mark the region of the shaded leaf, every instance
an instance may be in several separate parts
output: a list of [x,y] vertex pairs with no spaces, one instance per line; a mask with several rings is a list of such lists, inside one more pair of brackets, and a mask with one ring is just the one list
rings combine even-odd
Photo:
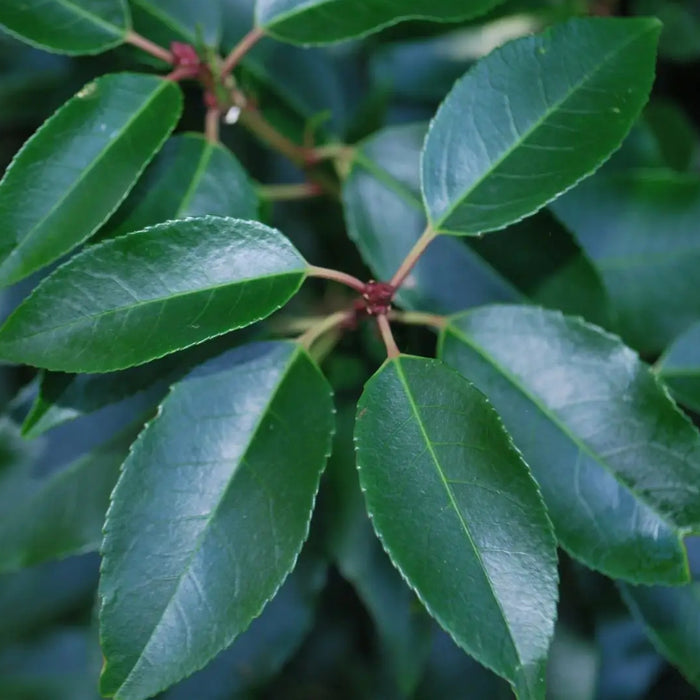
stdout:
[[[390,279],[425,228],[427,222],[420,198],[420,151],[427,125],[415,124],[384,129],[363,142],[355,153],[352,169],[343,186],[343,204],[349,235],[357,245],[365,261],[379,280]],[[487,263],[459,240],[442,236],[431,244],[398,292],[397,299],[407,308],[450,313],[475,305],[492,301],[513,301],[521,299],[518,291]]]
[[233,641],[260,612],[294,566],[308,529],[319,480],[329,451],[333,424],[329,385],[303,349],[292,343],[281,342],[247,345],[204,364],[172,389],[155,420],[149,424],[132,448],[113,496],[105,527],[101,584],[101,641],[106,660],[101,679],[101,692],[125,699],[147,698],[200,668]]
[[174,40],[200,46],[203,41],[212,46],[216,46],[220,40],[222,19],[220,0],[200,0],[196,2],[189,0],[129,0],[132,10],[134,26],[138,32],[161,44],[168,45]]
[[276,38],[298,44],[323,44],[364,35],[390,25],[409,19],[421,19],[445,22],[462,20],[486,13],[501,0],[472,0],[467,4],[462,0],[403,0],[399,3],[383,0],[364,0],[360,6],[353,0],[256,0],[256,24]]
[[209,215],[248,219],[258,219],[258,197],[245,170],[236,158],[225,146],[210,143],[200,134],[189,133],[172,137],[147,169],[129,196],[102,230],[111,237],[127,233],[170,220]]
[[25,144],[16,156],[0,183],[0,284],[6,286],[55,260],[89,237],[115,209],[131,188],[144,168],[163,143],[179,118],[182,106],[182,95],[177,85],[154,76],[122,73],[101,77],[90,83],[51,117]]
[[576,19],[553,27],[541,35],[512,41],[484,58],[457,83],[437,112],[426,139],[422,162],[422,187],[431,225],[436,232],[471,235],[497,229],[531,214],[597,168],[618,147],[642,109],[653,83],[656,45],[661,25],[654,19]]
[[700,413],[700,323],[696,323],[679,336],[664,353],[657,365],[658,375],[670,390],[672,394],[680,403],[696,412]]
[[386,362],[367,384],[359,403],[355,436],[360,480],[375,529],[391,558],[431,613],[465,650],[511,682],[520,698],[544,698],[544,666],[556,614],[557,585],[556,552],[551,527],[535,483],[491,406],[480,392],[439,361],[401,355]]
[[482,390],[496,407],[540,485],[561,545],[587,565],[613,576],[640,583],[680,583],[688,579],[687,560],[681,536],[700,527],[700,435],[675,406],[649,369],[616,338],[582,321],[532,307],[493,306],[453,317],[441,336],[440,356]]
[[67,372],[106,372],[140,364],[254,322],[272,313],[294,295],[305,278],[307,264],[283,234],[256,222],[214,217],[204,217],[169,222],[96,245],[78,254],[41,283],[0,329],[0,358]]
[[125,0],[21,0],[4,0],[0,5],[0,26],[21,39],[46,50],[70,54],[92,54],[102,52],[122,43],[130,25],[130,18]]
[[660,40],[659,50],[663,57],[679,61],[694,61],[700,57],[700,8],[695,0],[634,0],[633,7],[635,13],[646,16],[653,15],[659,18],[663,24],[663,29]]
[[700,177],[661,170],[613,173],[599,173],[551,205],[555,214],[575,236],[600,271],[617,317],[619,332],[626,341],[641,352],[652,353],[662,350],[679,334],[700,317],[700,297],[697,293],[697,271],[700,265]]

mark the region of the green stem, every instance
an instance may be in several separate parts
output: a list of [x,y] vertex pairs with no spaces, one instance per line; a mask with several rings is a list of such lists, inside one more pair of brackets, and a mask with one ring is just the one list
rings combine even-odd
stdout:
[[221,70],[221,76],[224,77],[230,74],[244,56],[264,35],[264,30],[258,27],[255,27],[249,31],[231,51],[223,62]]
[[365,283],[353,276],[337,270],[314,266],[309,266],[307,274],[312,277],[327,279],[338,282],[347,286],[364,295],[366,288]]
[[311,198],[324,194],[321,186],[316,183],[309,182],[295,184],[261,185],[257,187],[258,194],[263,199],[274,201],[288,201]]
[[328,316],[323,318],[312,326],[301,335],[297,340],[300,344],[308,350],[310,350],[312,345],[323,335],[340,325],[351,317],[354,312],[345,310],[336,312]]
[[423,312],[401,311],[390,311],[389,316],[390,320],[410,325],[430,326],[438,329],[442,329],[446,327],[448,323],[447,317]]
[[394,275],[390,283],[395,288],[399,288],[403,283],[428,246],[437,235],[429,224],[423,233],[406,257],[397,271]]
[[400,351],[394,339],[389,320],[385,314],[381,314],[376,317],[378,327],[387,351],[387,355],[390,360],[400,355]]
[[169,64],[173,65],[175,61],[171,52],[146,38],[130,29],[124,37],[124,41],[161,60]]

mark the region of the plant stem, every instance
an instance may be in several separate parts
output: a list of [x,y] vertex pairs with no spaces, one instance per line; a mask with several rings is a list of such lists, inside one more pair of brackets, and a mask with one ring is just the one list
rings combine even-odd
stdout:
[[286,201],[303,199],[315,197],[320,195],[324,192],[322,188],[319,184],[312,182],[306,182],[304,183],[272,185],[260,185],[257,189],[258,193],[261,198],[273,201]]
[[400,351],[394,339],[389,320],[385,314],[381,314],[375,317],[379,328],[381,336],[386,348],[388,358],[392,359],[400,355]]
[[442,329],[447,325],[448,321],[445,316],[421,312],[403,311],[390,311],[389,316],[390,320],[410,325],[430,326],[437,329]]
[[361,294],[365,293],[366,285],[362,281],[355,277],[346,273],[337,270],[314,266],[308,267],[308,275],[312,277],[322,278],[332,280],[348,286]]
[[297,340],[302,346],[309,350],[315,341],[327,332],[351,318],[353,311],[337,311],[323,318],[303,333]]
[[263,29],[254,26],[230,52],[222,64],[221,75],[223,77],[230,74],[244,56],[264,35]]
[[403,283],[428,246],[438,234],[428,225],[425,230],[406,257],[397,271],[391,280],[390,284],[395,288],[399,288]]
[[125,42],[130,44],[169,64],[174,64],[174,58],[171,52],[146,38],[130,29],[125,36]]
[[205,138],[211,143],[215,144],[219,142],[220,130],[220,119],[221,113],[219,109],[213,108],[209,108],[206,113],[205,118]]

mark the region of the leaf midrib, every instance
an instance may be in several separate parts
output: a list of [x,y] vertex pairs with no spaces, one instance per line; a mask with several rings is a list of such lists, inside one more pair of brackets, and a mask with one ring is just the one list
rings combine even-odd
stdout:
[[[123,139],[131,125],[145,113],[164,90],[169,89],[169,85],[166,81],[162,81],[142,105],[126,122],[120,130],[119,135],[106,145],[97,156],[47,212],[36,222],[23,238],[17,240],[15,246],[0,264],[0,275],[5,274],[8,267],[11,271],[10,278],[17,274],[16,265],[9,265],[19,256],[21,265],[24,258],[23,251],[36,236],[50,218],[56,213],[84,182],[90,174],[114,148],[122,145]],[[31,269],[37,269],[36,265],[30,265]],[[87,233],[87,237],[93,232]]]
[[[139,668],[144,654],[161,626],[164,616],[177,596],[185,576],[189,571],[193,561],[200,549],[212,523],[217,517],[220,506],[229,492],[232,484],[241,467],[246,465],[247,461],[246,456],[255,440],[261,426],[268,414],[269,409],[301,352],[301,346],[296,344],[289,356],[286,365],[279,375],[279,379],[274,388],[251,433],[245,448],[236,463],[227,482],[213,508],[206,524],[197,538],[194,546],[178,578],[172,593],[163,607],[159,618],[137,658],[130,672],[120,685],[119,689],[123,688],[129,681]],[[159,416],[161,411],[162,403],[159,407]],[[225,462],[228,460],[219,460]]]
[[440,479],[449,497],[452,506],[465,533],[486,580],[494,600],[501,614],[502,619],[517,658],[523,667],[523,661],[509,625],[505,612],[498,597],[495,592],[492,582],[479,551],[475,543],[470,530],[457,504],[453,493],[443,472],[438,458],[423,424],[421,416],[399,359],[393,362],[400,381],[403,386],[411,408],[420,429],[421,433]]
[[[118,36],[123,33],[122,28],[117,25],[111,24],[100,17],[88,11],[81,7],[76,5],[70,0],[55,0],[57,4],[62,5],[68,9],[74,11],[75,13],[88,19],[95,24],[105,29],[112,30],[109,32]],[[122,16],[126,17],[124,5],[122,1],[118,0],[122,12]],[[9,2],[10,0],[3,0]]]
[[[520,139],[504,152],[478,180],[468,186],[462,193],[455,197],[453,202],[438,221],[432,222],[434,227],[439,233],[443,233],[442,227],[458,208],[462,206],[467,197],[486,181],[511,154],[516,150],[558,110],[563,105],[610,62],[611,58],[617,55],[630,44],[636,41],[644,34],[648,33],[651,29],[645,28],[611,51],[607,53],[597,66],[591,71],[585,74],[562,98],[557,101],[527,130],[523,133]],[[429,213],[430,207],[426,203],[426,208]]]
[[571,432],[569,428],[520,382],[516,376],[494,360],[492,356],[474,342],[453,323],[445,327],[445,334],[452,333],[455,337],[473,350],[500,374],[530,402],[583,453],[587,454],[591,459],[613,477],[615,481],[636,499],[643,503],[657,517],[676,532],[683,532],[687,530],[669,520],[667,515],[660,513],[656,505],[649,502],[643,495],[636,492],[624,481],[620,477],[593,449]]
[[3,339],[0,331],[0,346],[5,342],[23,342],[31,338],[56,331],[88,321],[94,321],[101,318],[144,306],[161,303],[177,298],[201,294],[260,280],[297,275],[303,280],[305,276],[305,270],[301,269],[297,271],[287,271],[237,280],[231,282],[198,289],[194,291],[179,292],[166,297],[159,297],[151,300],[141,301],[129,306],[122,306],[96,314],[83,316],[67,322],[29,334],[24,334],[19,337],[8,341]]
[[189,185],[184,193],[180,204],[176,210],[174,218],[179,219],[186,210],[200,184],[202,176],[210,164],[214,151],[214,145],[208,141],[204,143],[205,144]]

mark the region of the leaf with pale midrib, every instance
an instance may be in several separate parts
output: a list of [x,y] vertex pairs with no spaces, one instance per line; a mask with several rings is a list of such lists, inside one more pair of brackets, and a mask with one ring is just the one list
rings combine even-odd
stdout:
[[512,683],[520,699],[544,699],[544,666],[556,616],[557,574],[555,541],[538,488],[495,412],[481,393],[440,361],[403,355],[387,361],[369,381],[358,404],[355,434],[358,470],[372,522],[390,557],[431,613],[465,650]]
[[329,452],[333,428],[333,409],[329,385],[304,349],[291,342],[271,342],[245,346],[212,360],[175,385],[158,413],[133,446],[113,495],[105,526],[100,591],[101,642],[106,661],[100,683],[102,693],[132,700],[147,698],[202,667],[236,638],[262,610],[294,566],[307,533],[320,478]]
[[682,583],[688,579],[687,559],[682,537],[700,526],[700,434],[677,408],[649,370],[619,339],[577,319],[532,307],[494,306],[471,311],[452,318],[441,336],[439,355],[482,390],[496,407],[538,481],[561,544],[584,563],[611,576],[639,583]]

